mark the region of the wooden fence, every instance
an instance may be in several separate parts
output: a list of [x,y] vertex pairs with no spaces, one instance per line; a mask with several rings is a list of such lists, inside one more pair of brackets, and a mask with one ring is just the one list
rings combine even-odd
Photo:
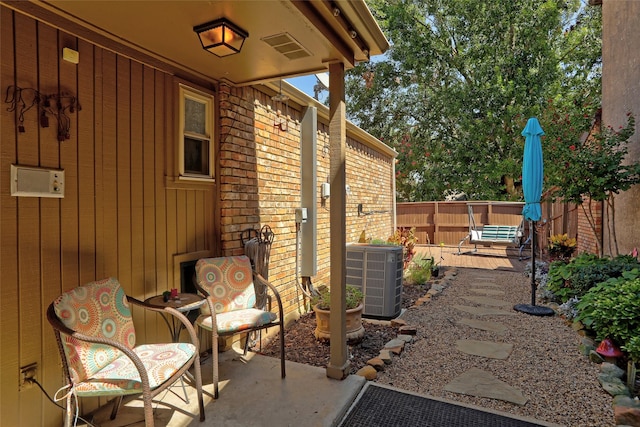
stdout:
[[[398,228],[410,228],[415,227],[415,234],[418,239],[418,244],[434,244],[457,245],[470,232],[470,216],[468,210],[468,205],[472,207],[473,216],[476,226],[489,225],[517,225],[521,223],[523,203],[519,202],[479,201],[441,201],[436,202],[413,202],[397,203],[396,211]],[[538,240],[541,248],[545,248],[550,235],[567,233],[571,237],[577,237],[577,210],[575,206],[561,203],[544,202],[542,206],[542,219],[536,225]],[[525,223],[525,235],[528,235],[529,224]]]

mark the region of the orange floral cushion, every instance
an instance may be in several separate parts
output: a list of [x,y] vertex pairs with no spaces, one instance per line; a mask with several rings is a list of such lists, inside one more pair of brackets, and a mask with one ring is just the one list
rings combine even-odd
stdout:
[[[136,337],[130,307],[123,289],[115,278],[109,278],[76,288],[61,295],[54,302],[54,310],[59,319],[68,327],[81,334],[114,340],[133,350],[142,361],[148,374],[151,390],[162,384],[191,358],[197,349],[193,344],[184,343],[152,344],[135,347]],[[101,395],[117,395],[137,393],[141,392],[141,380],[135,365],[124,353],[113,347],[81,341],[65,334],[61,334],[71,376],[78,396]]]
[[[200,259],[196,265],[196,271],[199,283],[210,295],[211,300],[216,311],[217,331],[221,334],[238,332],[267,324],[278,318],[274,313],[254,308],[256,301],[252,269],[249,258],[244,256],[237,256]],[[206,304],[200,309],[203,314],[198,321],[199,326],[212,331],[212,319]]]
[[[56,315],[67,327],[85,335],[108,338],[117,341],[130,348],[135,347],[136,337],[130,307],[125,293],[115,278],[109,278],[78,287],[59,296],[53,303]],[[63,346],[70,365],[71,376],[76,383],[83,381],[90,377],[121,356],[121,351],[108,346],[80,341],[69,336],[62,334]]]
[[[213,299],[215,309],[217,313],[253,308],[256,301],[251,264],[248,256],[233,256],[228,257],[200,259],[196,265],[196,271],[200,286],[204,288]],[[208,314],[208,308],[205,303],[202,310],[203,313]]]
[[[240,332],[247,329],[264,325],[276,320],[277,316],[273,313],[257,309],[245,309],[232,312],[228,312],[217,314],[216,319],[218,333],[222,334]],[[212,329],[212,316],[202,316],[198,321],[198,325],[208,330]]]
[[[133,363],[126,355],[122,355],[93,375],[90,380],[76,384],[75,390],[79,396],[136,394],[141,392],[142,383],[138,371]],[[141,359],[148,374],[151,390],[157,388],[182,367],[193,355],[195,351],[195,346],[188,343],[171,343],[167,344],[158,344],[142,345],[137,347],[133,350]]]

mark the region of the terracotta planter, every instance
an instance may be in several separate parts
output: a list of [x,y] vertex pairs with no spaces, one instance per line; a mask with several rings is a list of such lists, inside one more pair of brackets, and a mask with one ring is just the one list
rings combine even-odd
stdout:
[[[348,343],[355,343],[361,341],[365,334],[365,330],[362,324],[362,314],[364,306],[365,305],[361,304],[357,307],[346,311],[346,335]],[[321,341],[330,341],[330,310],[319,309],[317,305],[313,307],[316,317],[316,321],[315,338]]]

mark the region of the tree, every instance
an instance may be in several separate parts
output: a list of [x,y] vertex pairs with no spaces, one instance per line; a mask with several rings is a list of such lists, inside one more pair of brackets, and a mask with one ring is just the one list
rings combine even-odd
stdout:
[[627,158],[629,140],[635,131],[635,118],[629,113],[627,119],[627,125],[616,130],[609,127],[602,129],[596,125],[585,141],[577,140],[567,147],[562,144],[554,148],[556,162],[562,172],[553,176],[550,183],[558,188],[553,197],[581,206],[595,236],[599,255],[603,256],[603,248],[597,233],[595,216],[591,209],[591,201],[604,202],[609,220],[608,225],[614,246],[609,250],[614,257],[619,254],[617,243],[615,226],[615,195],[622,191],[626,191],[633,185],[640,184],[640,162],[630,163]]
[[[574,117],[576,108],[583,114],[588,105],[599,106],[599,77],[600,39],[593,36],[599,27],[599,8],[581,8],[579,0],[549,0],[545,1],[513,0],[491,1],[445,0],[368,0],[369,4],[393,46],[382,60],[360,64],[348,73],[346,85],[348,115],[351,120],[398,151],[396,184],[399,199],[407,201],[434,200],[442,199],[448,190],[463,191],[475,199],[519,199],[521,195],[512,183],[520,178],[524,140],[520,134],[529,116],[540,116],[548,104],[547,99],[557,99],[556,107]],[[587,128],[574,130],[576,137]]]

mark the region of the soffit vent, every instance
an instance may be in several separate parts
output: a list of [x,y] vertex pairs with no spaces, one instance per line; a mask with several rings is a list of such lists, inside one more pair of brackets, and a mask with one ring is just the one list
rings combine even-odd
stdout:
[[288,33],[281,33],[274,35],[265,37],[261,39],[283,55],[292,60],[311,56],[311,53],[306,49]]

